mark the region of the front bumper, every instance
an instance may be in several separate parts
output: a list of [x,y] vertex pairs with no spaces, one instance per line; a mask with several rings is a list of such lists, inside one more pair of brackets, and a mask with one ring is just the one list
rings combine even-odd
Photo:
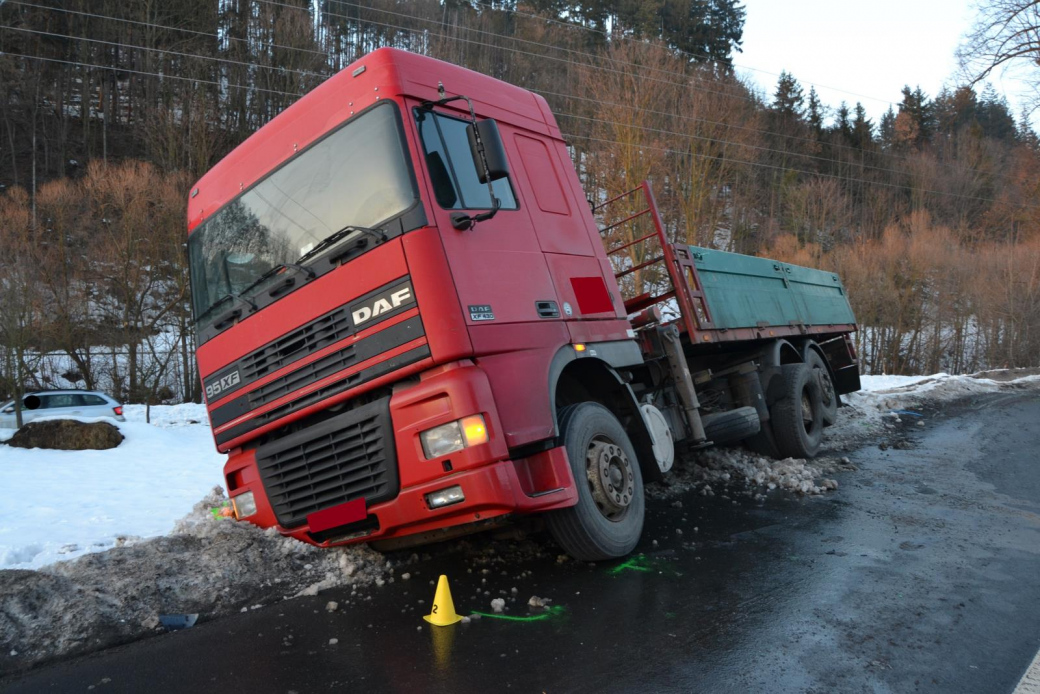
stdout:
[[[280,525],[262,483],[254,451],[235,451],[224,468],[230,496],[253,491],[258,513],[245,519],[262,527],[277,527],[281,533],[311,544],[328,546],[402,537],[441,530],[470,523],[480,523],[508,514],[524,514],[568,507],[577,503],[577,493],[565,450],[561,446],[520,459],[510,459],[487,378],[480,368],[467,361],[428,370],[417,384],[397,388],[389,401],[399,489],[394,498],[361,508],[360,516],[356,513],[360,504],[356,499],[341,505],[350,504],[350,516],[359,518],[338,527],[312,532],[310,521],[287,528]],[[439,458],[425,460],[419,440],[419,432],[479,412],[488,424],[489,441]],[[461,486],[466,500],[445,507],[430,509],[425,495],[453,486]]]

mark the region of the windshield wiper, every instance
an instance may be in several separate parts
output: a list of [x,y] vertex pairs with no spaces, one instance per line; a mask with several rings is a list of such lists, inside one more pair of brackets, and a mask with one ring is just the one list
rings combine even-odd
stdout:
[[[308,259],[331,247],[351,234],[359,233],[360,235],[354,248],[361,248],[367,245],[369,238],[381,243],[387,241],[386,233],[381,230],[352,225],[348,225],[327,237],[297,259],[296,263],[301,264]],[[330,263],[334,263],[351,252],[353,247],[345,252],[329,258]]]
[[[302,273],[306,274],[309,280],[314,279],[316,275],[313,269],[302,266],[296,263],[281,263],[272,267],[261,275],[237,294],[240,296],[245,296],[253,289],[264,283],[267,280],[287,270],[292,270],[294,274]],[[271,290],[271,297],[276,295],[295,283],[295,278],[288,275],[280,286]],[[252,310],[256,310],[255,304]]]
[[226,312],[219,317],[215,319],[213,325],[218,331],[222,330],[226,327],[236,318],[241,315],[242,311],[241,304],[248,306],[251,312],[256,311],[258,307],[251,299],[245,297],[240,293],[230,292],[216,301],[201,314],[197,318],[196,323],[200,323],[219,306],[230,300],[234,301],[238,306]]
[[[214,321],[214,327],[218,330],[222,330],[232,324],[242,313],[242,307],[241,306],[231,309],[223,314]],[[255,312],[258,308],[255,302],[239,293],[231,293],[228,295],[234,299],[236,303],[243,304],[249,307],[250,312]]]

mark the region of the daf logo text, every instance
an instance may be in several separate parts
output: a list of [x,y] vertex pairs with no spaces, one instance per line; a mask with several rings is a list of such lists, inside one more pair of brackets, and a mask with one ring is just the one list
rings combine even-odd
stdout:
[[377,317],[388,313],[401,306],[415,301],[410,283],[397,286],[369,299],[362,304],[351,307],[351,314],[355,326],[359,326]]

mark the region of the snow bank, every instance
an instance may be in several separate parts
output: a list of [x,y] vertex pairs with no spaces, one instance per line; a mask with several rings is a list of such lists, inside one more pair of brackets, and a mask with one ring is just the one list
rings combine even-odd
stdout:
[[[205,404],[185,403],[176,405],[153,405],[150,409],[150,423],[155,426],[165,428],[194,425],[201,425],[209,434],[209,420]],[[142,405],[124,405],[124,415],[128,422],[146,423],[146,407]]]
[[326,551],[232,519],[215,517],[209,510],[225,501],[219,487],[197,503],[189,515],[177,522],[171,535],[145,540],[127,540],[109,551],[89,554],[74,561],[54,563],[38,571],[0,571],[0,672],[9,672],[56,658],[81,654],[140,638],[158,629],[160,614],[198,613],[203,620],[236,612],[246,607],[317,592],[319,588],[347,585],[363,586],[381,579],[390,568],[382,556],[364,546]]
[[224,455],[216,453],[203,406],[193,404],[152,408],[153,424],[144,424],[144,406],[126,406],[127,422],[116,423],[126,440],[114,449],[99,451],[24,450],[0,445],[0,569],[36,569],[48,563],[114,547],[122,538],[158,536],[170,532],[176,520],[185,515],[200,498],[221,481]]

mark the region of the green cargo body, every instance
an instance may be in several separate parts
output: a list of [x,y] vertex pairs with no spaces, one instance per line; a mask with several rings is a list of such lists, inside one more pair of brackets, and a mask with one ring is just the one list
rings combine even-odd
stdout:
[[763,258],[690,246],[715,329],[722,330],[800,325],[817,326],[855,324],[855,319],[844,287],[837,274]]

